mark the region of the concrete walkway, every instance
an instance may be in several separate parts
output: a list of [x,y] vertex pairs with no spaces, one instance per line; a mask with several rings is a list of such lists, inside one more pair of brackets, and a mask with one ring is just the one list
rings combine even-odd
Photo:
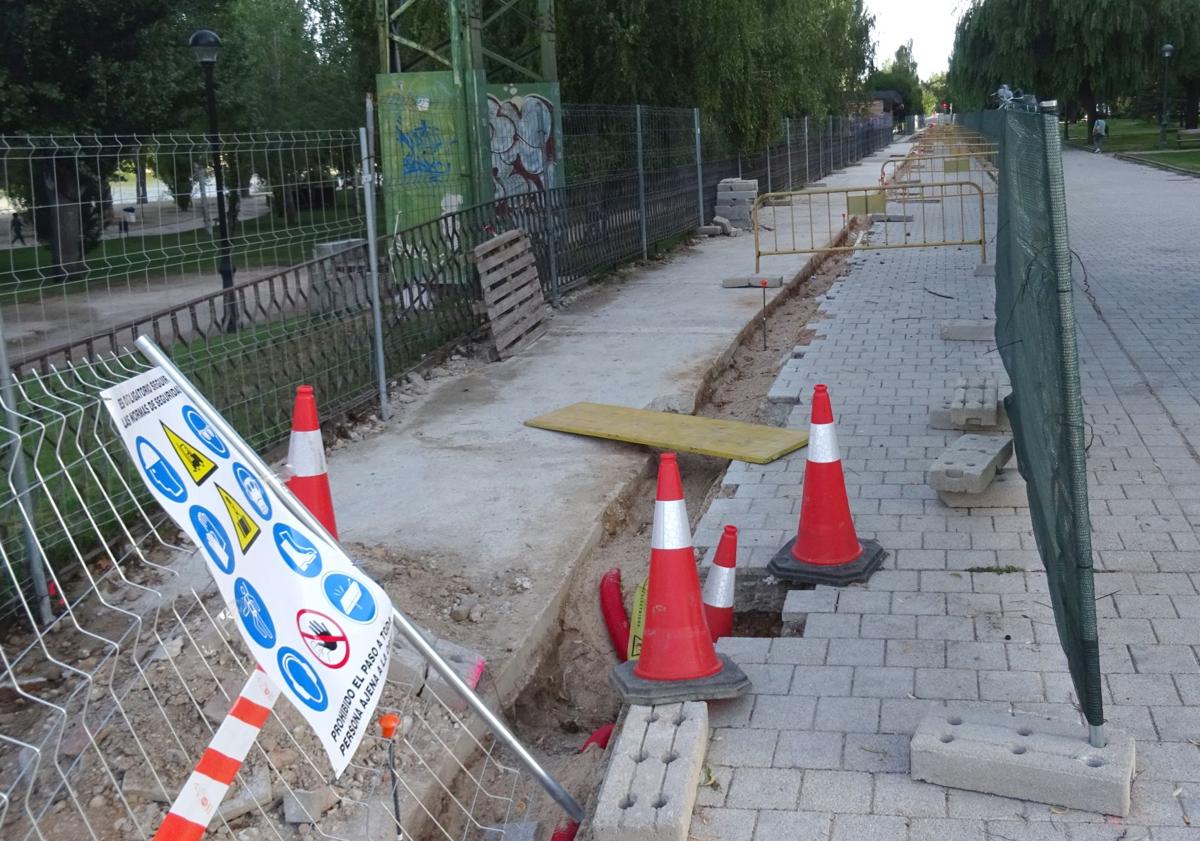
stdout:
[[[721,289],[722,278],[753,273],[753,237],[712,238],[584,294],[554,316],[549,333],[518,357],[439,384],[431,399],[377,436],[333,454],[329,465],[342,540],[382,545],[403,553],[440,555],[442,565],[463,575],[488,575],[513,569],[535,583],[527,598],[538,606],[529,624],[500,628],[491,642],[497,653],[520,661],[541,639],[553,620],[574,562],[600,537],[599,518],[610,499],[645,465],[645,449],[527,428],[522,422],[550,410],[583,400],[644,407],[659,399],[688,412],[703,378],[761,306],[760,291]],[[875,184],[881,160],[905,148],[897,143],[824,183],[859,186]],[[806,264],[807,255],[773,259],[770,272],[792,276]]]
[[[1122,819],[916,783],[909,776],[908,739],[925,709],[948,701],[978,709],[1035,713],[1079,721],[1076,699],[1058,639],[1026,508],[945,509],[925,482],[925,470],[956,434],[928,428],[929,408],[960,373],[1001,370],[998,355],[985,343],[946,342],[937,337],[939,320],[994,318],[993,283],[973,276],[974,256],[945,249],[866,255],[828,294],[821,333],[790,372],[792,389],[826,381],[832,393],[850,494],[860,536],[877,538],[892,554],[867,587],[807,592],[802,605],[808,616],[803,638],[733,639],[723,644],[755,681],[753,696],[709,705],[715,737],[707,760],[720,786],[702,789],[689,836],[697,841],[986,841],[1196,840],[1200,821],[1200,679],[1200,594],[1200,469],[1195,446],[1200,430],[1197,318],[1200,314],[1200,241],[1191,235],[1200,184],[1096,156],[1066,154],[1072,240],[1088,271],[1076,274],[1087,423],[1092,433],[1089,469],[1105,710],[1110,726],[1131,732],[1139,742],[1132,814]],[[710,543],[723,523],[749,523],[747,563],[762,566],[796,527],[805,453],[763,467],[734,464],[725,477],[732,498],[716,500],[698,529],[697,544]],[[803,402],[790,416],[789,427],[808,424]]]

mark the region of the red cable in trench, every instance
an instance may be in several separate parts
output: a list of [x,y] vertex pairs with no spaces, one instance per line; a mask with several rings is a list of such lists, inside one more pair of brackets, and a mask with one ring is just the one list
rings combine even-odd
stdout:
[[611,640],[618,658],[622,662],[626,662],[630,631],[630,623],[624,607],[621,585],[621,573],[619,568],[614,568],[605,573],[601,579],[599,588],[601,611]]

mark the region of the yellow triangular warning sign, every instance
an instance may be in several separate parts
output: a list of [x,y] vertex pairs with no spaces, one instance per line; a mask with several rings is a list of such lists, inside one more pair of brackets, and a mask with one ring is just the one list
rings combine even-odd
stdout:
[[161,425],[172,447],[195,484],[200,485],[217,469],[217,464],[188,442],[181,437],[165,424]]
[[241,550],[244,554],[257,538],[261,532],[261,528],[249,515],[245,509],[232,495],[219,485],[215,486],[225,506],[238,539]]
[[637,589],[634,597],[633,610],[630,625],[630,635],[627,650],[627,659],[631,661],[639,659],[643,641],[647,604],[647,590],[648,580],[644,579]]

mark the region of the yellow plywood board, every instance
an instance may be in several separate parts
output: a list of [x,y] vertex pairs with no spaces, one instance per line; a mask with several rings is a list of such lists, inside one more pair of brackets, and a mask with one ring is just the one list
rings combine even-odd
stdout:
[[808,444],[808,433],[762,425],[586,402],[580,402],[527,421],[527,426],[650,446],[659,449],[700,454],[765,465]]

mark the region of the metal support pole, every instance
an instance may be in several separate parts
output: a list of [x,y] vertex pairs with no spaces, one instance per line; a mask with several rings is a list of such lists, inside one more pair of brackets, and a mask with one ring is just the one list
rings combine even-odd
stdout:
[[695,139],[696,176],[697,182],[698,216],[700,226],[705,225],[702,154],[700,108],[693,108],[693,116]]
[[643,159],[642,110],[640,104],[635,106],[637,144],[637,164],[640,219],[641,251],[643,259],[648,259],[648,244],[644,165]]
[[794,185],[792,167],[792,152],[790,118],[785,117],[785,140],[787,152],[787,189],[790,190],[794,189]]
[[557,239],[556,218],[551,205],[555,194],[552,188],[544,190],[542,194],[543,204],[543,220],[547,252],[548,270],[550,274],[551,304],[557,308],[560,303],[560,281],[557,263]]
[[[393,607],[393,622],[403,636],[483,721],[496,736],[513,751],[521,765],[535,777],[547,793],[577,822],[583,820],[583,810],[571,796],[537,761],[507,726],[459,676],[432,646],[417,627],[400,611]],[[158,366],[191,401],[203,411],[207,409],[213,426],[244,463],[257,472],[260,479],[270,485],[286,509],[304,525],[320,534],[329,535],[323,525],[287,489],[268,465],[248,446],[194,385],[183,375],[170,359],[148,336],[141,335],[135,344],[151,363]],[[336,544],[336,538],[327,537]]]
[[216,104],[214,69],[215,62],[206,62],[202,64],[205,81],[209,129],[209,143],[215,182],[219,237],[218,250],[218,269],[222,279],[222,287],[225,291],[225,318],[224,329],[230,333],[236,332],[238,317],[236,296],[232,291],[235,270],[233,266],[226,211],[221,153],[222,146],[219,131]]
[[807,114],[804,118],[804,126],[803,130],[804,142],[805,164],[805,187],[811,183],[810,174],[809,133],[809,118]]
[[765,149],[766,165],[767,193],[772,192],[771,152],[771,148],[768,144]]
[[33,505],[23,449],[20,418],[16,411],[16,392],[13,375],[9,365],[2,321],[0,321],[0,396],[4,401],[6,423],[13,438],[12,448],[11,477],[13,491],[22,513],[21,524],[25,549],[25,563],[34,591],[36,615],[44,627],[48,626],[54,619],[48,588],[43,556],[33,528],[35,510]]
[[379,235],[377,230],[375,188],[375,163],[369,152],[369,129],[363,126],[360,130],[360,151],[367,231],[367,248],[369,264],[369,289],[373,320],[374,351],[381,419],[386,420],[390,417],[384,347],[384,339],[380,293],[378,245]]

